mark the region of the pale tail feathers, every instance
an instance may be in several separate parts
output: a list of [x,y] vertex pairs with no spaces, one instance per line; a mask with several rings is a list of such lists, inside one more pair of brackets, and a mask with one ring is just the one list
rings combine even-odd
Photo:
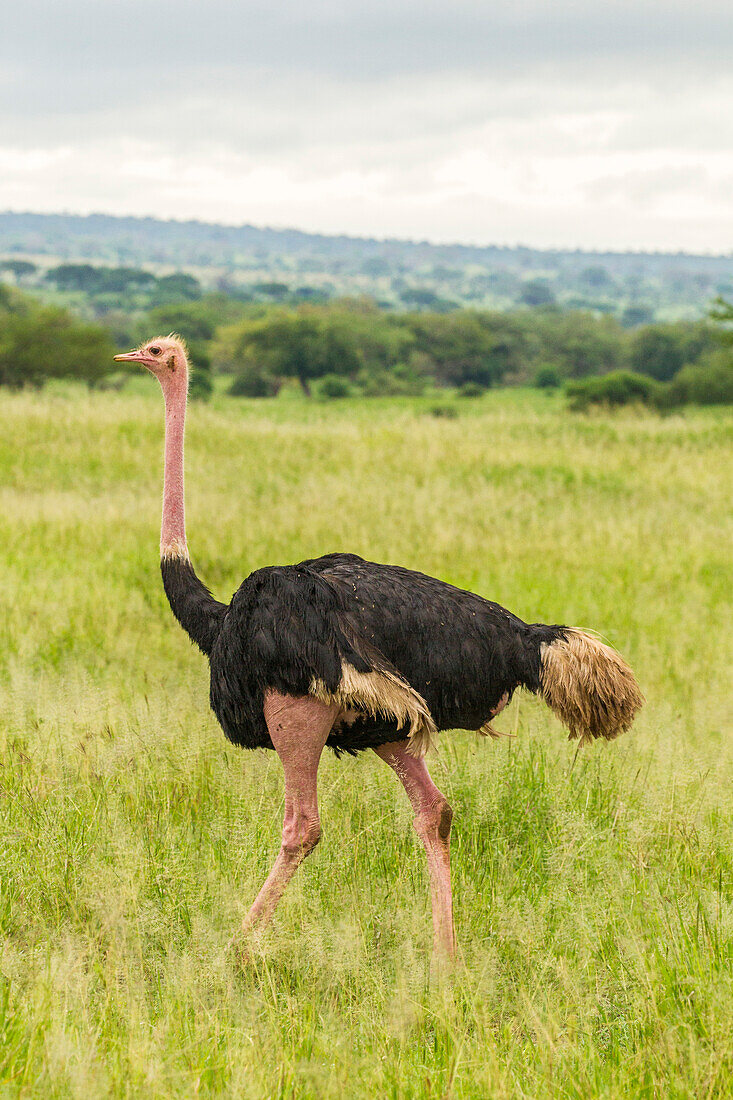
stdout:
[[427,704],[421,695],[397,675],[387,670],[359,672],[346,662],[342,660],[342,678],[334,692],[329,691],[321,679],[314,678],[310,687],[310,694],[326,703],[334,703],[346,709],[353,709],[364,712],[375,718],[393,718],[401,728],[409,726],[409,751],[416,756],[423,756],[431,746],[432,740],[437,730]]
[[583,743],[597,738],[613,739],[629,729],[644,699],[631,669],[616,651],[586,631],[568,628],[561,638],[541,646],[540,694],[567,729],[571,739],[579,738]]

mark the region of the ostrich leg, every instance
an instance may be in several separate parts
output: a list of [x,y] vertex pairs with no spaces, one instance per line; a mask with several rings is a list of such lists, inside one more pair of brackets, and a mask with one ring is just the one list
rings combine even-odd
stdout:
[[280,851],[268,876],[243,923],[242,930],[245,934],[256,927],[264,927],[269,921],[285,889],[298,867],[317,845],[321,834],[317,802],[317,770],[322,752],[338,711],[338,707],[323,703],[309,696],[296,698],[271,691],[265,697],[264,713],[272,742],[283,764],[285,784],[285,812]]
[[425,761],[408,753],[406,742],[392,742],[379,747],[374,750],[395,772],[403,785],[415,813],[414,825],[426,851],[430,879],[434,937],[434,951],[452,957],[455,951],[450,870],[449,837],[453,813],[450,805],[431,779]]

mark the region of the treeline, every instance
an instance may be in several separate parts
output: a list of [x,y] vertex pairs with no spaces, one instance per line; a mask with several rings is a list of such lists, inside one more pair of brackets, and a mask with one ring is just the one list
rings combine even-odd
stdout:
[[[295,309],[271,308],[241,316],[232,323],[215,326],[209,353],[216,370],[233,375],[230,392],[248,396],[271,396],[292,379],[307,393],[321,396],[417,394],[429,387],[452,388],[477,393],[498,385],[533,384],[548,388],[625,369],[662,383],[672,380],[682,368],[720,352],[718,327],[708,322],[645,325],[629,333],[612,318],[584,312],[538,309],[513,312],[458,310],[448,313],[388,313],[365,301],[340,301],[327,306],[305,306]],[[178,328],[186,335],[185,311],[177,312]]]
[[[205,290],[200,280],[189,272],[176,271],[162,276],[141,267],[80,263],[65,263],[45,269],[26,259],[0,258],[0,280],[11,278],[14,285],[45,297],[54,297],[62,304],[68,304],[73,310],[85,312],[90,319],[104,319],[111,313],[133,314],[159,306],[199,300],[212,289]],[[236,282],[223,274],[212,280],[218,292],[239,301],[257,304],[291,304],[328,302],[333,295],[335,289],[329,285],[311,286],[267,278]]]
[[565,388],[570,408],[576,411],[586,411],[593,406],[614,407],[631,404],[642,404],[663,411],[689,404],[706,405],[733,404],[733,328],[733,304],[719,298],[712,307],[710,318],[718,326],[714,332],[716,347],[705,347],[698,356],[674,360],[675,372],[651,373],[628,370],[616,370],[606,374],[568,383]]
[[616,314],[628,327],[658,319],[659,310],[689,317],[699,315],[713,296],[733,294],[733,257],[685,254],[589,252],[577,250],[537,250],[525,247],[434,245],[427,242],[351,238],[263,228],[92,215],[88,216],[0,213],[0,251],[14,258],[50,256],[68,259],[75,257],[139,267],[159,265],[200,269],[203,281],[213,280],[219,289],[251,289],[253,283],[279,283],[290,296],[315,292],[336,297],[364,293],[396,309],[421,308],[437,311],[458,305],[504,309],[556,300],[563,308],[587,308]]
[[[135,267],[113,267],[83,263],[69,263],[50,268],[41,276],[43,283],[63,293],[81,295],[92,304],[97,314],[103,314],[106,308],[119,309],[121,305],[130,308],[150,308],[157,305],[196,300],[202,297],[203,291],[198,279],[188,273],[180,272],[158,276],[149,271]],[[27,270],[22,277],[29,278]]]
[[636,372],[622,370],[577,382],[568,383],[565,389],[569,407],[574,411],[587,411],[592,407],[612,408],[627,405],[645,405],[663,412],[689,404],[700,405],[733,404],[733,368],[730,355],[719,352],[700,363],[684,366],[669,382],[663,383]]
[[682,400],[699,400],[708,377],[708,393],[725,394],[732,353],[724,343],[733,315],[722,301],[708,321],[643,325],[630,331],[610,316],[545,306],[508,312],[476,310],[390,312],[365,299],[342,299],[327,303],[276,304],[271,301],[248,302],[222,293],[204,295],[195,280],[182,273],[157,278],[144,271],[67,264],[53,270],[54,284],[68,292],[94,281],[100,293],[116,296],[115,287],[145,287],[164,296],[134,311],[111,310],[95,324],[81,322],[60,306],[44,304],[18,289],[0,284],[0,384],[39,386],[47,378],[71,376],[97,386],[113,371],[113,346],[126,348],[153,335],[175,330],[188,340],[193,365],[192,396],[206,398],[212,392],[214,374],[224,374],[229,394],[256,397],[274,396],[285,386],[298,386],[305,395],[327,398],[355,395],[419,394],[428,389],[456,389],[469,396],[499,385],[534,385],[548,389],[566,386],[573,407],[641,400],[660,406]]

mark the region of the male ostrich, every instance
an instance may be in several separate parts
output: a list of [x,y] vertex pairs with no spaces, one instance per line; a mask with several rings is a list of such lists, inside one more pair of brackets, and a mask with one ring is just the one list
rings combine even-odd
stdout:
[[631,670],[615,651],[581,630],[558,625],[528,624],[495,603],[406,568],[368,562],[353,554],[335,553],[294,565],[265,567],[249,575],[227,605],[216,601],[192,569],[186,542],[184,514],[184,428],[189,367],[184,342],[173,335],[151,341],[116,360],[140,363],[158,378],[165,399],[165,464],[160,552],[163,583],[173,614],[211,663],[210,703],[228,739],[241,747],[275,748],[284,767],[285,813],[280,852],[244,922],[244,931],[266,924],[297,867],[318,843],[321,833],[317,802],[317,769],[325,744],[339,755],[371,748],[399,776],[415,813],[415,826],[426,852],[430,878],[435,949],[450,955],[454,950],[449,848],[452,809],[429,775],[424,756],[436,731],[462,728],[492,734],[491,722],[520,686],[541,695],[576,739],[613,738],[628,729],[643,700]]

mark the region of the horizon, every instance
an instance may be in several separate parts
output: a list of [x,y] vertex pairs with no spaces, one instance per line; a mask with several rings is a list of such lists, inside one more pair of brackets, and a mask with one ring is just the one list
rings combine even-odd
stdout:
[[264,232],[301,234],[310,237],[338,238],[357,241],[441,248],[496,249],[511,251],[523,250],[549,254],[558,253],[625,256],[630,255],[682,256],[705,259],[733,259],[733,249],[725,251],[632,247],[626,248],[579,246],[570,244],[540,245],[521,240],[509,242],[494,240],[486,241],[449,239],[445,240],[391,235],[386,236],[337,230],[326,232],[291,224],[265,224],[248,221],[233,222],[197,217],[182,217],[158,215],[153,213],[129,214],[97,209],[87,211],[14,209],[2,208],[0,216],[79,218],[107,218],[121,220],[149,221],[184,226],[188,224],[234,230],[249,229]]

